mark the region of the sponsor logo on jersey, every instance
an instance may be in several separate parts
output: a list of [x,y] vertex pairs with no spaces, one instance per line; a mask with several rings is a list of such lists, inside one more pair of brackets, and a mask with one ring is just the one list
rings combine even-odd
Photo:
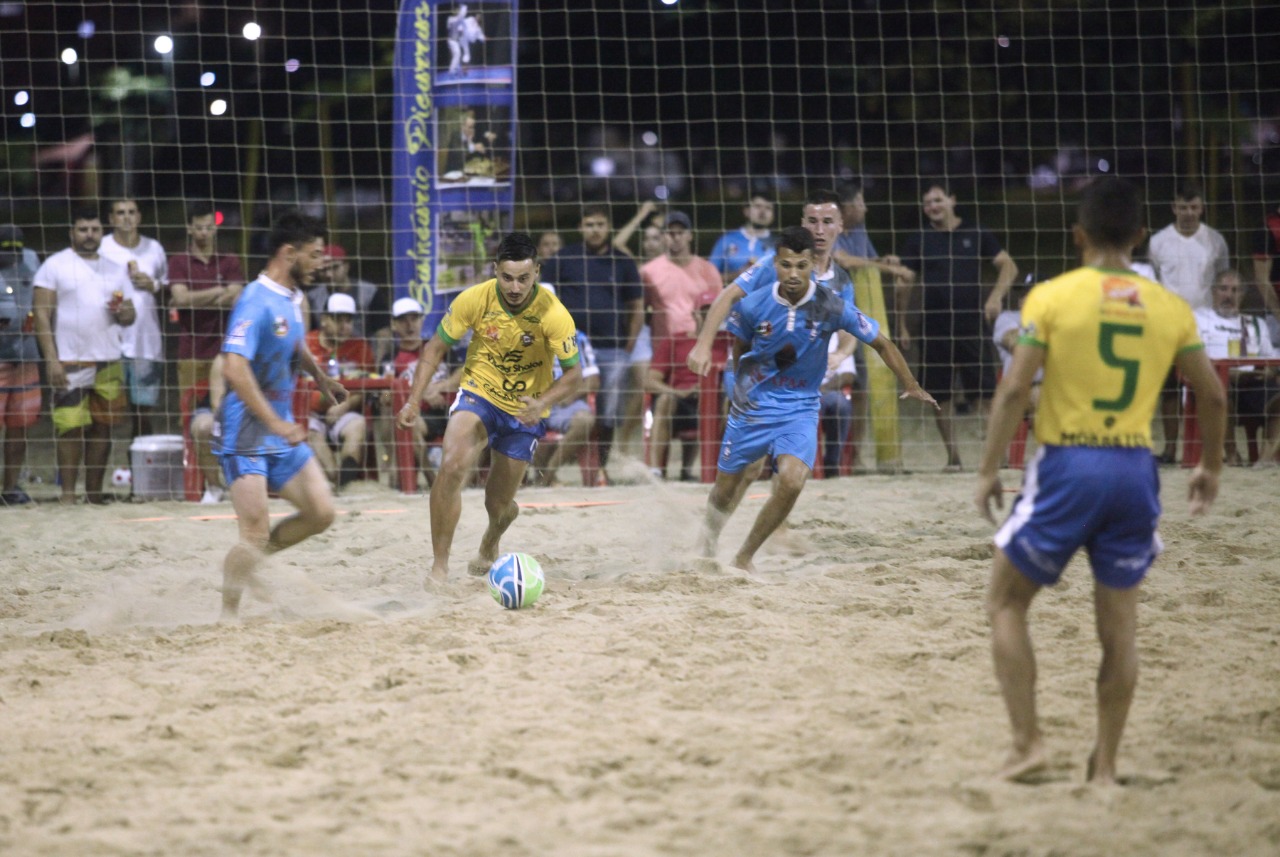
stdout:
[[521,342],[522,346],[527,347],[531,346],[533,344],[534,340],[533,336],[526,332],[521,335]]
[[246,342],[246,338],[252,327],[252,319],[240,319],[228,334],[226,340],[226,345],[243,346]]
[[276,316],[273,321],[273,333],[278,338],[284,338],[289,333],[289,322],[282,316]]
[[484,335],[487,338],[496,342],[499,339],[500,335],[500,329],[496,326],[490,326],[486,328]]
[[769,337],[773,332],[773,326],[770,320],[763,320],[758,323],[755,329],[756,334],[762,337]]

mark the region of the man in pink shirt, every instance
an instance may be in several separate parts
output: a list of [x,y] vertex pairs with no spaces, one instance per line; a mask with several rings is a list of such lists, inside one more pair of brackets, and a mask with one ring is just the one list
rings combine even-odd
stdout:
[[[673,415],[685,419],[697,414],[696,397],[689,393],[682,396],[674,395],[676,389],[687,390],[697,386],[697,376],[676,378],[674,368],[683,366],[697,338],[700,308],[704,307],[708,294],[713,300],[723,287],[720,273],[710,262],[692,253],[693,234],[690,218],[682,212],[672,211],[665,220],[664,239],[665,253],[639,268],[647,307],[650,311],[654,356],[651,366],[649,391],[659,394],[659,401],[654,404],[655,421],[650,466],[665,459],[665,442],[670,436],[670,422]],[[672,402],[660,401],[669,396]]]

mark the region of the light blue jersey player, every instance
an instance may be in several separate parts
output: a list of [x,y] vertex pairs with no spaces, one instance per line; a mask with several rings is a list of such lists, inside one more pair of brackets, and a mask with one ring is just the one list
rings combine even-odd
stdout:
[[[213,443],[238,520],[239,540],[224,560],[223,620],[235,618],[244,587],[252,583],[264,553],[282,550],[328,528],[334,516],[331,492],[326,478],[306,443],[306,428],[293,420],[294,375],[299,368],[311,376],[321,392],[340,404],[347,397],[346,390],[319,367],[304,342],[301,288],[310,283],[323,263],[326,231],[320,222],[296,211],[283,214],[273,225],[269,241],[270,257],[262,275],[245,289],[232,312],[222,350],[223,371],[227,389],[214,424]],[[298,511],[271,527],[268,511],[268,492],[275,493],[293,504]]]
[[880,331],[878,323],[825,287],[813,283],[814,237],[804,226],[784,229],[777,244],[774,282],[741,300],[728,322],[729,330],[735,334],[736,379],[732,394],[730,414],[719,457],[716,482],[709,497],[700,547],[704,556],[714,557],[720,531],[739,503],[747,485],[753,482],[766,455],[773,455],[776,472],[773,491],[731,564],[752,571],[754,554],[772,532],[785,520],[808,478],[817,452],[819,390],[828,362],[828,342],[833,332],[845,331],[876,350],[904,387],[902,398],[913,398],[937,406],[934,398],[919,387],[896,346]]

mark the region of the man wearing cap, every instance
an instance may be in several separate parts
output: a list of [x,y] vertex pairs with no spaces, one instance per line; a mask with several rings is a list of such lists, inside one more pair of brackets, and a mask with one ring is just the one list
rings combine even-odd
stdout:
[[34,336],[32,282],[35,271],[24,259],[25,244],[22,229],[13,225],[0,225],[0,428],[4,433],[3,472],[3,491],[0,495],[0,507],[28,504],[32,500],[18,485],[25,459],[27,444],[27,431],[38,419],[41,403],[39,372],[39,350]]
[[139,233],[141,217],[137,202],[132,199],[120,199],[112,203],[109,215],[112,232],[101,240],[100,255],[125,267],[135,292],[137,321],[125,329],[122,343],[129,401],[133,409],[132,436],[152,434],[151,414],[157,404],[164,378],[164,352],[158,312],[158,299],[168,284],[168,266],[166,254],[160,242]]
[[647,388],[657,396],[654,405],[655,422],[650,450],[649,467],[657,469],[666,457],[666,445],[671,433],[671,421],[677,410],[682,423],[696,416],[698,377],[692,373],[679,371],[697,340],[700,310],[708,293],[713,299],[722,289],[720,274],[712,264],[692,252],[692,224],[687,214],[673,210],[665,219],[663,238],[664,253],[641,267],[640,272],[647,306],[652,313],[651,322],[654,355],[650,365]]
[[80,465],[84,464],[87,502],[103,505],[112,499],[102,491],[111,445],[111,431],[127,411],[122,345],[123,329],[136,322],[135,290],[126,268],[99,253],[103,229],[97,210],[87,208],[73,213],[70,247],[48,257],[33,277],[34,327],[52,391],[52,420],[57,437],[56,448],[62,504],[74,504]]
[[[434,484],[435,467],[424,454],[427,440],[442,438],[447,424],[450,395],[458,389],[465,352],[463,347],[460,354],[456,348],[441,361],[424,393],[418,422],[414,425],[416,457],[429,485]],[[410,296],[396,299],[393,305],[391,326],[395,350],[391,365],[394,376],[412,383],[423,343],[421,332],[425,311],[420,302]],[[382,392],[379,412],[389,416],[378,420],[379,436],[385,447],[390,447],[394,422],[391,391]]]
[[[318,396],[313,397],[313,407],[308,423],[308,441],[329,478],[340,487],[360,477],[367,428],[363,410],[363,395],[351,395],[339,404]],[[366,376],[373,372],[376,364],[372,350],[365,340],[352,334],[357,308],[353,296],[336,292],[329,297],[318,328],[309,332],[306,337],[307,348],[320,366],[333,378],[344,378]],[[336,448],[339,452],[336,461],[332,450]]]

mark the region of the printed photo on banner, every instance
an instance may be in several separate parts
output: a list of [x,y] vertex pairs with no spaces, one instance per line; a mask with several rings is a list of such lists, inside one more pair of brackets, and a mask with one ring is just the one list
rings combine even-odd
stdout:
[[439,34],[439,48],[436,53],[439,58],[440,67],[437,73],[436,85],[476,84],[510,84],[512,80],[513,47],[511,37],[512,10],[508,1],[490,3],[472,2],[440,6],[437,15]]
[[462,187],[492,187],[509,185],[511,180],[511,108],[507,106],[472,105],[461,107],[447,107],[439,111],[437,145],[439,151],[436,179],[437,187],[444,189]]
[[502,237],[510,228],[510,218],[507,212],[494,209],[485,210],[449,211],[441,214],[438,221],[439,251],[436,274],[436,293],[451,292],[460,290],[494,277],[493,260]]

